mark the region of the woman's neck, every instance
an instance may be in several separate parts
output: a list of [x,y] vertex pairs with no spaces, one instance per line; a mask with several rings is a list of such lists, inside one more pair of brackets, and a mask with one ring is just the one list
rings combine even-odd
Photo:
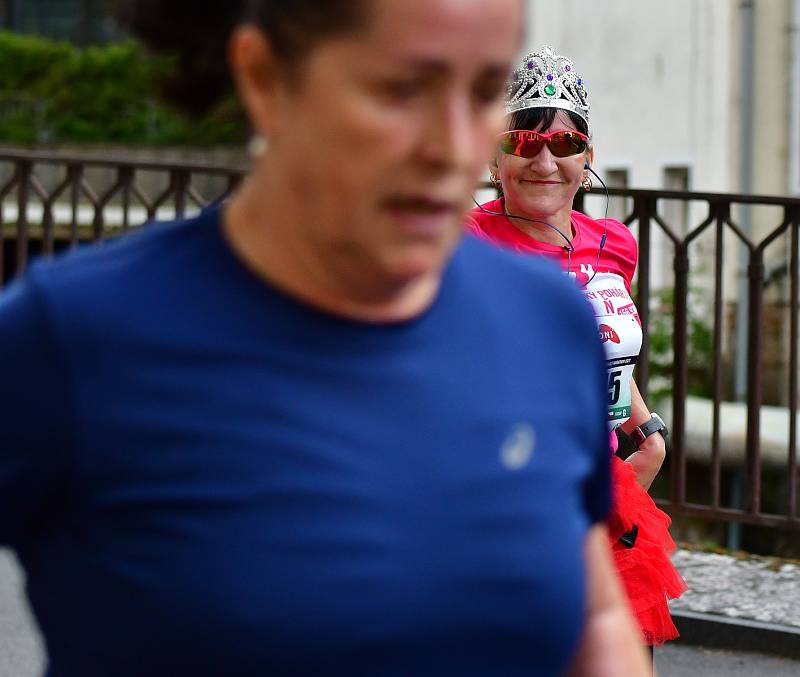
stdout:
[[[224,237],[237,257],[258,276],[286,294],[320,310],[351,319],[367,322],[398,322],[416,317],[432,304],[439,290],[442,271],[433,271],[429,274],[411,279],[398,280],[367,264],[357,265],[351,260],[338,260],[333,252],[313,242],[302,228],[290,226],[298,221],[299,213],[284,199],[286,191],[277,190],[265,191],[261,186],[271,185],[262,178],[251,176],[234,196],[223,213],[222,228]],[[266,192],[272,193],[268,200]]]
[[575,237],[575,231],[571,221],[571,208],[566,208],[554,214],[531,214],[502,197],[503,212],[510,216],[523,217],[524,218],[509,218],[510,223],[516,228],[530,237],[540,242],[561,246],[565,246]]

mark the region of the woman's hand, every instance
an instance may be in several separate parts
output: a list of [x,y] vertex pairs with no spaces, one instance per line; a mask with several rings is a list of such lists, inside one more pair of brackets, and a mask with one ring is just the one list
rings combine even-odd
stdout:
[[[644,488],[648,490],[658,473],[664,461],[666,454],[665,440],[661,434],[653,434],[648,437],[633,454],[626,459],[635,469],[638,483]],[[643,400],[634,380],[631,379],[631,418],[621,428],[628,434],[637,426],[648,421],[650,417],[650,412]]]

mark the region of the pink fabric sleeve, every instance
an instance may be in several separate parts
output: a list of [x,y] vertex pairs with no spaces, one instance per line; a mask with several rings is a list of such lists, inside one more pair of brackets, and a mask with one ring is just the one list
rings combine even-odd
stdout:
[[612,456],[615,454],[618,449],[619,445],[618,438],[615,431],[610,432],[609,440],[610,452]]
[[481,229],[479,225],[477,220],[471,214],[467,214],[464,218],[463,226],[465,231],[473,235],[480,237],[485,237],[485,235]]

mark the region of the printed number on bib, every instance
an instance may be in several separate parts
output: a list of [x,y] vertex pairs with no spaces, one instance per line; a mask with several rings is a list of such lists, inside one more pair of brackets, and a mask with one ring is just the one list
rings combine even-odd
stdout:
[[609,383],[608,387],[609,391],[609,407],[617,404],[620,398],[621,390],[621,384],[622,370],[613,370],[609,372]]

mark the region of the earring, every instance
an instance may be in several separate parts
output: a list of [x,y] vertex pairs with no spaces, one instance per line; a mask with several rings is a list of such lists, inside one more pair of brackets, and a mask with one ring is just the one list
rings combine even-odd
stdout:
[[247,145],[247,154],[253,159],[258,158],[266,152],[268,145],[266,138],[260,135],[253,135]]
[[586,172],[583,179],[581,184],[583,188],[586,192],[591,192],[593,185],[592,180],[589,174]]
[[499,192],[502,188],[501,183],[494,171],[490,172],[489,180],[492,186],[495,190]]

